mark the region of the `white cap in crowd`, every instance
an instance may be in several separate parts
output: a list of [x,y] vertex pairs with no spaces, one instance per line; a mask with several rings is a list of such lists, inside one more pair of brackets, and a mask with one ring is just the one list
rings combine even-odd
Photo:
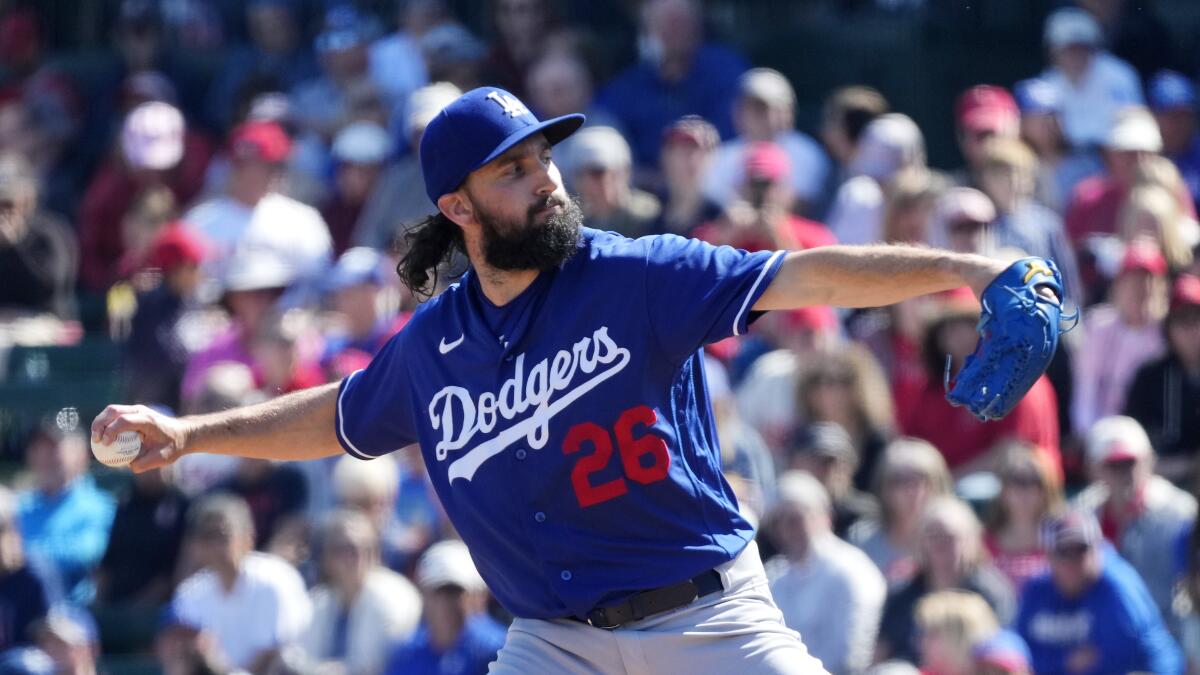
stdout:
[[1116,115],[1105,145],[1110,150],[1158,153],[1162,151],[1162,137],[1156,119],[1148,109],[1138,106],[1132,106],[1120,110]]
[[420,557],[415,572],[415,579],[418,586],[424,589],[431,590],[449,585],[454,585],[469,591],[485,590],[486,586],[479,574],[465,544],[458,540],[444,540],[433,545]]
[[806,512],[819,512],[830,513],[832,508],[829,495],[823,485],[808,472],[796,470],[790,470],[779,476],[777,483],[777,504],[793,503],[799,506]]
[[920,129],[910,117],[899,113],[889,113],[876,118],[867,125],[858,143],[855,155],[851,161],[850,172],[855,175],[864,175],[881,180],[886,179],[902,168],[914,165],[925,165],[925,143]]
[[742,75],[739,82],[739,88],[742,96],[759,100],[773,108],[794,108],[796,101],[796,97],[793,87],[783,74],[773,69],[760,67],[751,69]]
[[631,148],[620,132],[611,127],[603,126],[584,127],[572,137],[570,162],[577,170],[591,168],[610,170],[629,169],[632,162]]
[[337,161],[354,164],[379,164],[385,161],[391,148],[392,140],[387,131],[377,124],[367,121],[359,121],[350,124],[340,130],[334,139],[331,150],[333,156]]
[[415,91],[408,97],[405,119],[406,132],[410,134],[424,129],[444,108],[459,97],[463,93],[456,85],[446,82],[438,82],[421,87]]
[[372,499],[384,497],[394,493],[399,481],[399,470],[393,457],[389,455],[384,455],[371,462],[365,462],[347,455],[338,459],[332,472],[332,486],[335,497],[340,503],[365,498]]
[[128,164],[135,169],[163,170],[174,167],[183,158],[185,121],[179,110],[172,105],[159,101],[152,101],[137,106],[126,116],[121,133],[120,141],[123,154]]
[[1047,47],[1054,49],[1059,49],[1074,45],[1081,45],[1093,47],[1098,47],[1102,44],[1103,38],[1101,27],[1095,18],[1088,12],[1079,8],[1070,7],[1059,10],[1051,14],[1046,20],[1044,33],[1044,41]]
[[1109,416],[1098,421],[1089,431],[1086,442],[1087,458],[1093,464],[1145,459],[1153,456],[1154,452],[1147,434],[1142,426],[1133,418],[1126,416]]

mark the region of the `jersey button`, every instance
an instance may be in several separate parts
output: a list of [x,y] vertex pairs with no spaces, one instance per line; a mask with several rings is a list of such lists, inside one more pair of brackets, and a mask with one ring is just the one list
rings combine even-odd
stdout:
[[524,460],[527,455],[527,451],[523,448],[518,448],[515,452],[515,457],[519,460]]
[[538,511],[534,514],[534,518],[536,522],[541,523],[545,522],[546,518],[546,513]]
[[562,570],[560,574],[560,578],[564,581],[570,581],[572,578],[572,573],[568,570]]

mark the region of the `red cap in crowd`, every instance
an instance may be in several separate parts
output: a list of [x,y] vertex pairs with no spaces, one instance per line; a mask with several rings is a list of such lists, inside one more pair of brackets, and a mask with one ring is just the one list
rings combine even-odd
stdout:
[[997,130],[1015,127],[1019,122],[1019,111],[1015,100],[1008,91],[1001,87],[990,85],[978,85],[967,90],[959,97],[956,106],[956,118],[960,127],[972,130]]
[[720,143],[719,135],[715,127],[698,115],[688,115],[679,119],[665,130],[663,136],[663,146],[678,142],[689,143],[703,150],[712,150]]
[[1168,270],[1166,259],[1157,244],[1149,241],[1138,240],[1132,242],[1127,246],[1121,265],[1120,272],[1143,271],[1156,276],[1165,276]]
[[1200,307],[1200,277],[1189,274],[1181,274],[1173,285],[1170,297],[1170,310],[1174,312],[1185,308]]
[[804,329],[819,332],[833,331],[837,327],[838,319],[832,307],[822,305],[812,305],[784,312],[784,324],[789,330]]
[[251,121],[242,124],[233,130],[230,139],[230,153],[237,160],[257,160],[270,163],[283,163],[291,153],[291,140],[279,124],[267,121]]
[[745,158],[745,172],[748,179],[766,180],[774,182],[785,179],[790,173],[790,161],[784,150],[778,145],[771,142],[761,141],[753,144],[748,148]]
[[147,261],[150,266],[168,272],[183,264],[199,264],[206,258],[207,250],[200,235],[189,228],[180,221],[176,221],[163,228],[152,242]]

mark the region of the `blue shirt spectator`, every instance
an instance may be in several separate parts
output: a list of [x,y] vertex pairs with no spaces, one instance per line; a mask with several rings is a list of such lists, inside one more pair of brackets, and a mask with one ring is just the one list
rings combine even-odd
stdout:
[[16,498],[7,488],[0,487],[0,653],[21,645],[33,644],[35,640],[34,630],[39,622],[46,617],[50,601],[49,594],[43,582],[33,570],[23,551],[23,546],[16,522]]
[[506,628],[488,615],[478,615],[468,619],[456,642],[447,650],[441,651],[432,642],[428,625],[422,623],[411,640],[398,646],[390,658],[384,675],[470,675],[486,673],[490,662],[494,660],[506,637]]
[[1148,84],[1148,103],[1153,111],[1163,139],[1163,154],[1172,160],[1180,172],[1194,200],[1200,199],[1200,136],[1197,132],[1196,91],[1193,81],[1182,74],[1174,71],[1164,70],[1156,74]]
[[657,167],[663,131],[683,115],[696,114],[713,123],[724,139],[733,136],[732,101],[738,97],[738,79],[749,66],[742,56],[723,46],[702,43],[702,28],[697,6],[688,0],[653,0],[644,6],[642,14],[644,41],[642,61],[617,76],[599,93],[598,104],[614,113],[620,121],[632,148],[636,166]]
[[1144,671],[1159,674],[1178,674],[1183,672],[1182,656],[1146,587],[1132,567],[1102,541],[1097,521],[1089,512],[1072,510],[1054,520],[1047,529],[1052,570],[1030,580],[1023,592],[1015,628],[1030,646],[1034,672],[1048,674],[1056,673],[1093,674]]
[[28,552],[49,562],[61,578],[67,601],[85,603],[90,600],[95,590],[88,576],[104,554],[115,511],[115,503],[111,496],[99,489],[85,471],[89,456],[85,439],[81,434],[42,430],[31,440],[26,454],[27,464],[33,474],[34,488],[19,494],[17,521]]

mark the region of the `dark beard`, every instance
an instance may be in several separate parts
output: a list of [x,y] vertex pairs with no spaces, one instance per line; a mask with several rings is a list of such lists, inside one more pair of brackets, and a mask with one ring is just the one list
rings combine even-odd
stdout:
[[[493,268],[500,270],[542,270],[560,266],[577,251],[583,214],[576,202],[568,197],[564,203],[552,195],[530,207],[526,221],[521,228],[501,227],[497,219],[476,207],[477,216],[481,225],[483,254],[486,263]],[[562,204],[562,209],[551,215],[543,225],[534,224],[535,214],[550,204]]]

